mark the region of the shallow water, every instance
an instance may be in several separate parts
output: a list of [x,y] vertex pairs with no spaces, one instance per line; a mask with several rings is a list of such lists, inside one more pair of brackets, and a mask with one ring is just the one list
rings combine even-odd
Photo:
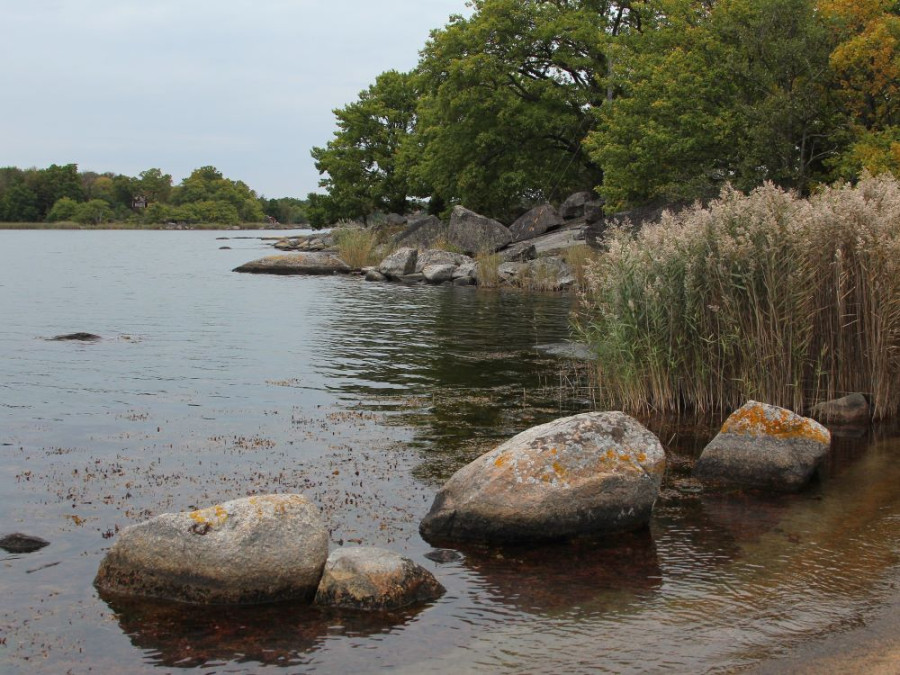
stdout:
[[[461,561],[433,563],[416,529],[441,481],[466,462],[519,430],[591,405],[575,374],[532,351],[533,345],[566,339],[571,301],[565,297],[365,283],[356,278],[302,278],[233,274],[231,268],[271,251],[258,239],[208,232],[0,232],[0,534],[21,530],[48,539],[52,545],[32,554],[0,554],[0,672],[145,672],[176,669],[240,673],[284,666],[289,672],[448,671],[560,672],[727,672],[744,668],[827,632],[858,626],[887,595],[898,568],[900,445],[885,433],[838,439],[821,482],[798,496],[699,493],[688,475],[709,431],[648,420],[668,449],[670,470],[649,531],[603,544],[585,542],[528,549],[464,550]],[[379,618],[325,613],[294,605],[212,610],[160,603],[103,601],[90,583],[117,529],[162,512],[201,507],[251,493],[303,491],[319,505],[331,529],[332,547],[365,543],[403,552],[432,570],[449,591],[441,600],[423,609]],[[79,330],[101,335],[99,342],[57,342],[44,339]]]

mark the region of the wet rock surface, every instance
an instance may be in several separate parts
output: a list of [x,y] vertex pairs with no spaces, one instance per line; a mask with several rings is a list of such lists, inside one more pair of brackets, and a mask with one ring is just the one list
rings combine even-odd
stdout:
[[52,341],[74,341],[93,342],[101,340],[101,336],[86,332],[74,332],[76,333],[64,334],[55,336],[49,339]]
[[328,558],[314,601],[318,606],[371,611],[389,611],[434,600],[443,595],[445,589],[430,572],[408,558],[387,550],[371,547],[359,547],[335,550]]
[[665,456],[659,440],[638,422],[620,411],[575,415],[538,426],[521,433],[459,470],[439,491],[429,512],[420,523],[420,532],[427,541],[476,541],[494,544],[561,539],[584,535],[614,534],[638,529],[646,525],[657,497],[665,465]]
[[782,408],[750,400],[726,420],[718,434],[704,449],[694,468],[694,476],[705,482],[792,491],[799,489],[808,483],[825,458],[831,443],[831,433],[819,423]]
[[318,508],[301,494],[260,495],[236,500],[197,511],[161,515],[123,530],[101,564],[94,583],[101,592],[166,599],[205,604],[248,604],[293,599],[309,599],[315,593],[328,552],[328,533],[320,518]]

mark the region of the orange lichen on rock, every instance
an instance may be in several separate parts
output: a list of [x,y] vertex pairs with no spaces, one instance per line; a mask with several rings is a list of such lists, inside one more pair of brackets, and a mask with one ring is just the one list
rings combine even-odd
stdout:
[[826,444],[831,442],[830,432],[820,424],[809,418],[803,417],[785,409],[753,401],[749,401],[726,420],[720,432],[754,436],[768,436],[783,439],[804,439]]
[[216,506],[200,510],[197,510],[189,513],[189,517],[197,523],[201,525],[205,525],[211,527],[220,527],[228,518],[228,514],[226,509],[221,504]]

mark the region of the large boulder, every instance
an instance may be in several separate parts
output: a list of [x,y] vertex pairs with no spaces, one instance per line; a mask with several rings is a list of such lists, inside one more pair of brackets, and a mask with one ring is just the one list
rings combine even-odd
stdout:
[[300,494],[258,496],[235,500],[197,511],[161,515],[123,530],[102,562],[94,583],[101,591],[206,604],[243,604],[311,598],[317,588],[328,553],[328,532],[321,520],[317,507]]
[[353,270],[335,255],[325,252],[306,252],[290,254],[270,256],[246,263],[234,269],[233,272],[287,275],[327,275],[341,273],[348,273]]
[[415,273],[418,256],[418,249],[410,247],[404,247],[395,251],[386,257],[379,265],[377,271],[389,279],[398,279],[404,276]]
[[845,425],[854,425],[867,424],[871,421],[872,413],[868,401],[862,393],[854,393],[843,397],[814,405],[809,414],[815,419],[826,424]]
[[520,241],[514,243],[509,246],[502,249],[497,253],[501,262],[524,262],[536,258],[536,247],[532,241]]
[[555,209],[549,203],[535,207],[516,220],[509,229],[515,242],[531,239],[545,233],[562,225],[563,221]]
[[448,238],[448,226],[434,215],[425,215],[412,218],[408,221],[406,229],[395,237],[394,243],[405,247],[429,248],[439,241]]
[[621,412],[579,414],[538,426],[521,433],[460,469],[439,491],[429,512],[420,523],[420,533],[428,542],[463,541],[507,543],[549,540],[587,535],[605,535],[640,529],[648,523],[665,467],[665,455],[659,440],[638,422]]
[[451,214],[448,236],[449,242],[469,255],[480,252],[494,252],[506,246],[512,242],[512,236],[508,228],[497,221],[475,213],[461,206],[455,206]]
[[792,491],[799,489],[809,481],[827,454],[831,439],[830,432],[818,422],[782,408],[750,400],[728,418],[717,435],[704,449],[694,468],[694,476],[706,482]]
[[315,598],[316,605],[346,609],[389,611],[434,600],[443,595],[445,589],[430,572],[408,558],[386,550],[370,547],[357,547],[336,550],[328,558]]

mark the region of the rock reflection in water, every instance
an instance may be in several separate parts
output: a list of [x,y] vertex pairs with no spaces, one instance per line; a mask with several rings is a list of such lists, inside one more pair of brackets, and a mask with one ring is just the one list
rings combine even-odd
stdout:
[[157,666],[185,668],[207,667],[228,662],[274,666],[296,666],[307,662],[310,656],[327,638],[343,635],[362,637],[380,634],[402,626],[412,620],[423,608],[411,608],[389,613],[359,613],[324,610],[302,603],[290,603],[244,606],[202,606],[148,599],[129,598],[103,594],[103,598],[114,614],[122,631],[128,636],[133,645],[144,652],[146,660]]
[[631,604],[637,596],[645,597],[660,587],[662,578],[656,548],[648,530],[618,536],[605,540],[586,539],[536,547],[506,547],[499,549],[466,549],[465,565],[483,580],[491,600],[533,615],[555,615],[577,610],[585,615],[613,610]]

